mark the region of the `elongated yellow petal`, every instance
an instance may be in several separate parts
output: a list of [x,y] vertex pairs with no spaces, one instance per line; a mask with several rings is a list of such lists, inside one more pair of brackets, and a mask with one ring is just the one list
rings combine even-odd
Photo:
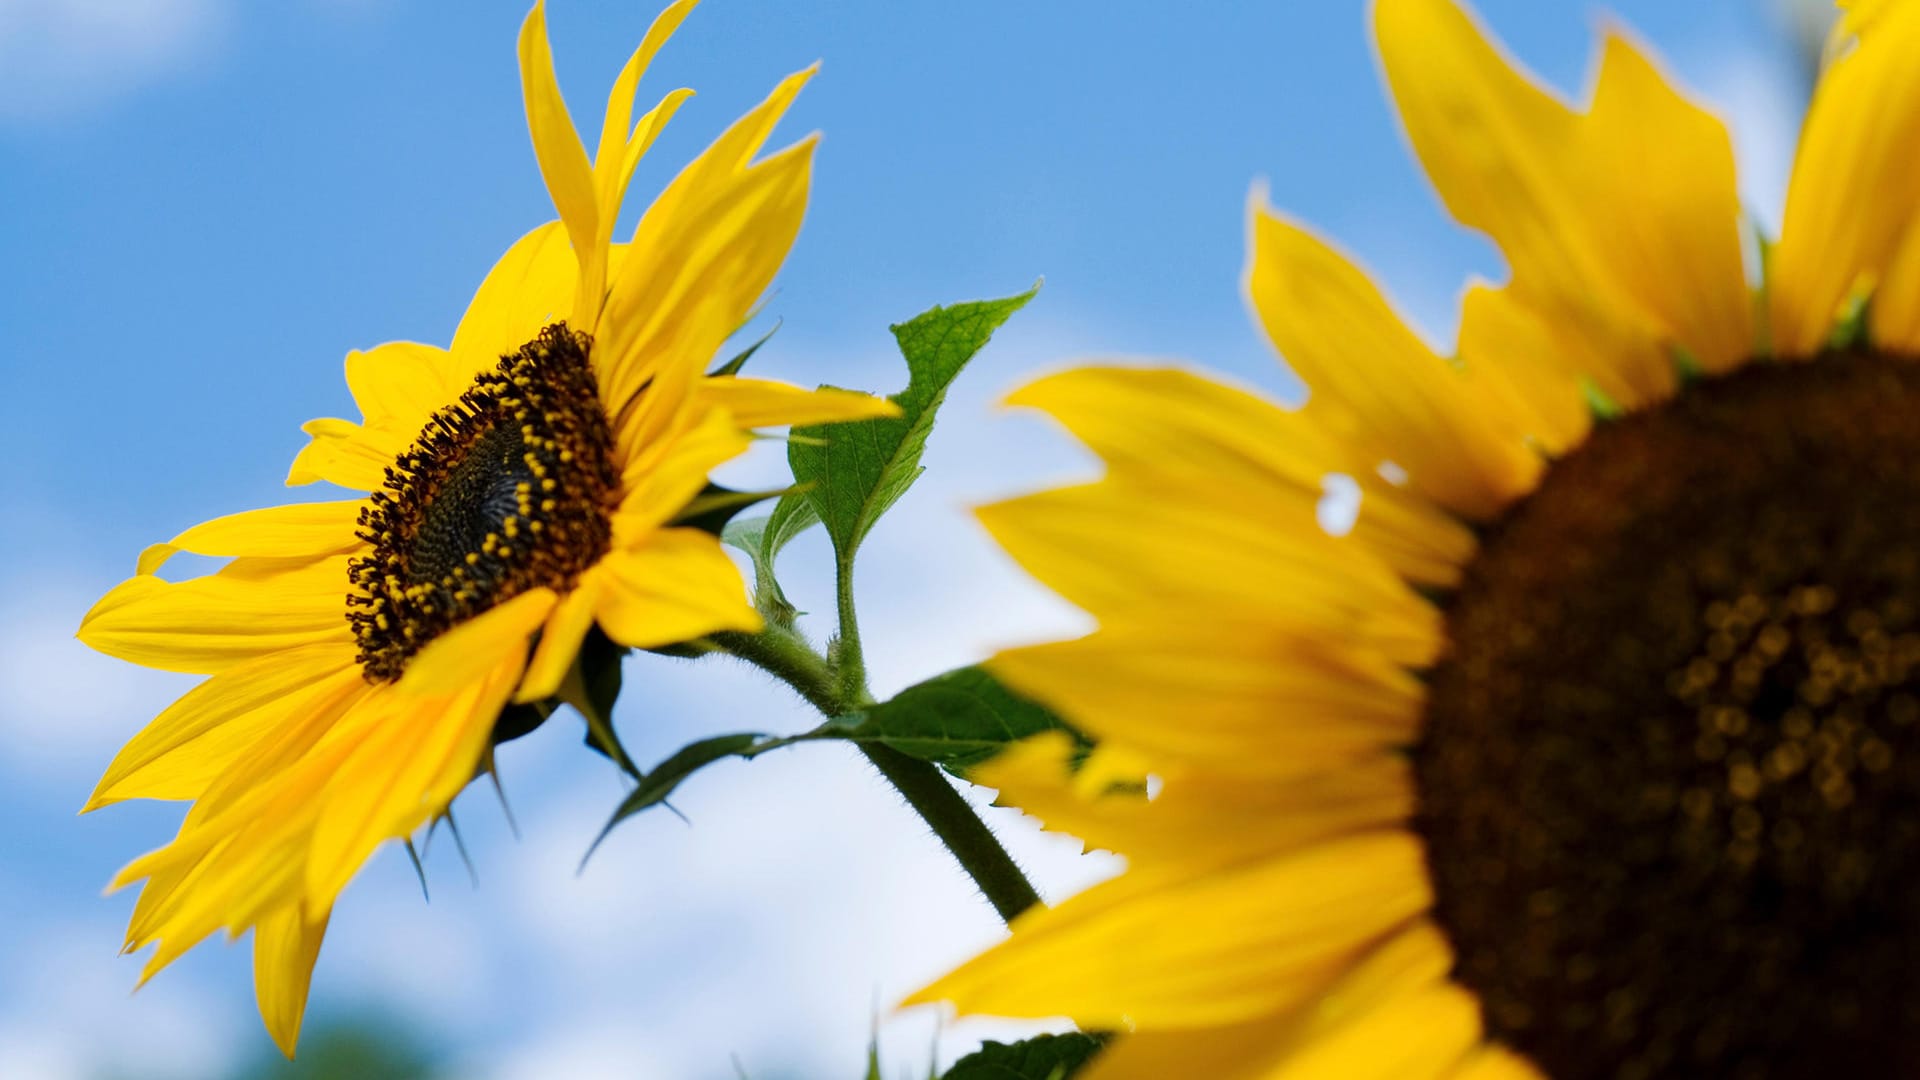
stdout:
[[988,663],[995,673],[1022,692],[1048,704],[1089,733],[1116,740],[1167,761],[1197,763],[1216,770],[1284,776],[1309,763],[1324,765],[1370,757],[1414,742],[1425,696],[1418,680],[1393,663],[1327,634],[1280,633],[1260,625],[1215,619],[1105,627],[1089,637],[1004,651]]
[[1073,369],[1034,381],[1009,396],[1006,403],[1045,410],[1104,459],[1117,478],[1144,478],[1169,486],[1197,485],[1207,490],[1232,488],[1246,515],[1270,521],[1314,522],[1330,475],[1346,475],[1360,487],[1363,505],[1351,537],[1411,579],[1425,584],[1451,585],[1475,549],[1475,539],[1463,525],[1422,498],[1387,482],[1375,471],[1380,461],[1327,432],[1314,416],[1290,411],[1213,379],[1177,369],[1098,366]]
[[[1277,779],[1272,770],[1255,776],[1197,769],[1162,773],[1163,787],[1151,801],[1137,793],[1111,790],[1088,791],[1071,769],[1076,747],[1063,732],[1026,739],[968,772],[969,781],[1001,792],[995,804],[1013,806],[1039,818],[1050,829],[1079,835],[1088,845],[1126,854],[1135,866],[1192,859],[1203,852],[1218,851],[1224,858],[1271,855],[1350,833],[1377,830],[1404,822],[1413,810],[1413,789],[1408,765],[1395,754],[1340,765],[1315,767],[1308,761],[1293,762],[1293,775]],[[1236,823],[1232,829],[1221,829],[1222,820]],[[1262,753],[1249,747],[1246,757]]]
[[554,71],[544,13],[544,0],[537,0],[523,24],[519,40],[519,58],[529,130],[543,177],[572,243],[581,268],[598,254],[599,212],[591,166],[560,93]]
[[400,453],[407,449],[417,432],[407,432],[333,418],[319,418],[303,424],[302,431],[311,436],[311,442],[297,454],[285,482],[291,487],[323,480],[348,489],[371,492],[380,489],[384,483],[385,471]]
[[1509,290],[1478,283],[1470,287],[1463,301],[1458,346],[1461,357],[1482,379],[1491,394],[1501,397],[1523,432],[1547,453],[1558,457],[1583,442],[1591,428],[1593,415],[1584,398],[1581,383],[1590,370],[1599,389],[1618,400],[1631,389],[1607,373],[1604,360],[1594,358],[1579,333],[1565,334]]
[[1675,92],[1641,54],[1617,36],[1608,43],[1592,113],[1581,118],[1514,66],[1452,0],[1383,0],[1375,6],[1376,29],[1384,67],[1412,144],[1455,218],[1494,237],[1513,268],[1512,288],[1537,313],[1587,341],[1594,380],[1625,384],[1615,399],[1629,408],[1664,398],[1675,388],[1677,350],[1711,370],[1725,370],[1749,355],[1751,336],[1730,141],[1720,123]]
[[1215,1080],[1263,1080],[1286,1071],[1313,1039],[1365,1012],[1404,996],[1429,992],[1438,985],[1452,963],[1452,955],[1437,929],[1424,919],[1416,921],[1356,958],[1351,968],[1320,995],[1300,1002],[1291,1010],[1225,1026],[1175,1030],[1147,1030],[1121,1037],[1086,1070],[1086,1080],[1153,1080],[1190,1075]]
[[[609,411],[617,415],[661,364],[674,363],[706,366],[720,342],[744,322],[787,254],[805,212],[814,140],[810,138],[748,166],[813,70],[786,79],[765,102],[745,115],[681,172],[642,217],[629,257],[614,277],[602,316],[607,325],[595,354]],[[712,312],[700,325],[688,325],[689,315]],[[697,305],[694,297],[718,302]]]
[[1318,238],[1255,204],[1251,212],[1252,249],[1247,274],[1249,298],[1273,342],[1310,388],[1307,412],[1320,415],[1322,424],[1378,455],[1374,465],[1389,460],[1404,469],[1417,491],[1470,518],[1488,518],[1533,487],[1543,463],[1526,445],[1513,417],[1466,375],[1433,353],[1405,326],[1365,274]]
[[594,612],[600,602],[600,572],[595,568],[583,573],[572,589],[554,607],[542,627],[535,650],[513,699],[517,703],[535,702],[555,696],[574,662],[581,644],[593,624]]
[[606,255],[628,182],[641,157],[680,106],[693,92],[684,89],[669,95],[629,130],[634,99],[638,84],[652,60],[698,1],[681,0],[660,12],[610,90],[592,171],[598,210],[595,236],[581,256],[581,285],[572,325],[588,333],[595,333],[609,269]]
[[829,388],[810,390],[773,380],[730,376],[704,379],[697,386],[697,396],[708,406],[726,409],[742,428],[823,424],[900,415],[899,407],[887,399],[868,394]]
[[451,350],[470,378],[530,341],[546,326],[566,319],[573,305],[577,281],[577,268],[562,223],[555,221],[534,228],[515,242],[490,270],[473,297],[454,334]]
[[306,903],[292,905],[260,922],[255,928],[254,959],[256,995],[264,1024],[280,1050],[290,1059],[294,1057],[315,964],[331,913],[325,909],[310,917]]
[[1479,1003],[1470,991],[1455,984],[1443,984],[1395,998],[1310,1042],[1270,1076],[1275,1080],[1436,1080],[1451,1075],[1465,1060],[1482,1035]]
[[497,658],[493,671],[482,673],[453,693],[435,696],[395,693],[387,696],[383,720],[330,777],[323,793],[303,876],[309,902],[330,904],[380,843],[406,835],[443,809],[473,777],[495,721],[517,683],[526,660],[528,643],[523,635],[509,645],[511,651]]
[[1723,122],[1679,93],[1648,56],[1618,31],[1607,33],[1589,115],[1581,125],[1584,175],[1591,193],[1584,216],[1584,238],[1607,284],[1660,327],[1663,339],[1675,343],[1708,373],[1726,373],[1753,355],[1757,328],[1741,250],[1741,212],[1732,142]]
[[1548,1080],[1528,1060],[1515,1053],[1496,1044],[1488,1044],[1477,1049],[1450,1075],[1449,1080]]
[[99,782],[82,812],[130,798],[192,799],[245,752],[285,724],[293,713],[304,713],[318,702],[351,687],[361,677],[352,645],[330,643],[277,652],[242,663],[208,679],[166,709],[120,750]]
[[534,588],[462,622],[438,636],[410,660],[398,684],[400,693],[414,695],[443,695],[453,693],[496,670],[510,656],[524,654],[531,636],[544,622],[559,600],[553,589]]
[[606,179],[608,174],[617,168],[632,133],[629,128],[634,98],[640,81],[653,59],[697,4],[699,0],[677,0],[658,14],[617,78],[610,91],[594,161],[594,170],[600,189],[602,206],[618,205],[621,187],[610,187]]
[[668,528],[651,533],[640,547],[612,550],[603,560],[605,589],[596,615],[601,626],[615,642],[637,648],[650,648],[687,641],[722,630],[758,631],[763,621],[747,601],[744,582],[737,567],[724,554],[714,536],[691,528]]
[[433,413],[454,403],[469,385],[472,373],[456,363],[450,353],[434,346],[410,342],[390,342],[368,350],[349,353],[345,361],[346,381],[367,423],[402,432],[418,432]]
[[156,572],[173,554],[184,551],[210,556],[312,556],[338,554],[363,544],[356,533],[358,516],[366,501],[356,500],[293,504],[248,511],[213,519],[185,530],[166,543],[151,545],[140,554],[135,573],[144,575]]
[[1440,643],[1437,611],[1363,547],[1325,534],[1312,519],[1288,522],[1246,516],[1236,491],[1224,485],[1212,492],[1125,485],[1112,481],[1051,490],[979,508],[975,514],[1002,547],[1039,580],[1103,621],[1179,622],[1187,611],[1206,611],[1211,621],[1238,626],[1253,624],[1320,634],[1383,651],[1388,657],[1415,666],[1431,661]]
[[692,429],[676,435],[641,440],[621,437],[620,453],[634,455],[624,466],[621,485],[624,492],[616,521],[616,542],[636,524],[650,529],[674,518],[704,488],[713,469],[747,451],[753,440],[724,410],[707,411]]
[[1300,1005],[1350,966],[1356,953],[1423,910],[1432,899],[1418,842],[1405,833],[1382,833],[1339,840],[1280,858],[1225,870],[1208,865],[1187,876],[1170,867],[1162,874],[1136,870],[1051,908],[1031,911],[1012,923],[1012,937],[910,998],[908,1004],[949,999],[963,1012],[1028,1017],[1070,1016],[1084,1026],[1163,1028],[1214,1027]]
[[[1914,217],[1913,163],[1920,154],[1920,66],[1912,61],[1920,47],[1920,8],[1907,3],[1893,5],[1851,52],[1831,65],[1819,83],[1804,123],[1789,188],[1780,241],[1772,251],[1770,285],[1773,351],[1784,356],[1810,356],[1825,343],[1843,307],[1860,291],[1874,287],[1885,274]],[[1874,302],[1896,306],[1903,320],[1912,300],[1892,292]]]
[[209,675],[261,655],[304,646],[352,640],[345,616],[346,558],[332,557],[259,581],[238,580],[224,572],[173,584],[148,575],[131,578],[104,596],[84,619],[78,635],[83,642],[103,653],[153,668]]

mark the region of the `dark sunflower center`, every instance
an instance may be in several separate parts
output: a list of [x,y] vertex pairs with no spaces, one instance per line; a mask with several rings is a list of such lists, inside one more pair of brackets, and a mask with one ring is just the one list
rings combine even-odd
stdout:
[[1431,675],[1427,736],[1416,753],[1420,814],[1442,924],[1457,949],[1457,977],[1481,996],[1490,1034],[1527,1054],[1553,1078],[1911,1076],[1920,1063],[1920,362],[1855,354],[1788,366],[1765,365],[1692,387],[1668,406],[1602,426],[1491,533],[1447,613],[1452,652]]
[[386,483],[362,511],[360,534],[375,550],[352,564],[348,615],[360,647],[359,660],[369,681],[396,680],[413,654],[443,632],[529,589],[543,586],[564,590],[608,549],[619,478],[613,462],[613,441],[589,359],[590,339],[557,323],[475,380],[457,401],[433,414],[412,447],[388,468]]

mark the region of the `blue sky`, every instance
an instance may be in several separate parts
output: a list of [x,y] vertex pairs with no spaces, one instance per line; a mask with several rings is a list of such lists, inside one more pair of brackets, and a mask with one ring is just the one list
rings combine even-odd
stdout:
[[[551,211],[525,136],[513,47],[520,4],[431,5],[390,0],[0,0],[0,353],[9,394],[3,498],[12,549],[0,586],[0,1075],[208,1076],[261,1049],[244,948],[204,947],[131,998],[138,962],[113,955],[131,898],[98,896],[113,869],[170,834],[178,808],[138,805],[73,816],[113,748],[187,684],[91,655],[70,634],[90,600],[130,570],[137,549],[201,518],[276,501],[304,419],[349,411],[339,362],[347,350],[401,337],[443,343],[493,257]],[[1027,375],[1089,356],[1188,359],[1285,396],[1294,386],[1244,313],[1238,288],[1248,185],[1265,177],[1274,202],[1341,240],[1436,341],[1448,341],[1462,282],[1503,272],[1491,246],[1449,223],[1410,157],[1377,77],[1362,3],[774,3],[707,0],[659,59],[642,95],[690,84],[699,92],[644,164],[634,190],[649,193],[784,73],[825,60],[783,131],[824,130],[809,219],[768,308],[785,326],[754,363],[763,375],[893,390],[904,380],[885,327],[933,304],[1046,286],[955,390],[927,458],[928,476],[867,545],[860,587],[877,688],[884,693],[1012,642],[1070,633],[1083,621],[1039,592],[983,540],[965,506],[1089,471],[1086,459],[1036,419],[995,412],[991,402]],[[753,1076],[854,1076],[877,1007],[894,1069],[924,1064],[936,1037],[932,1014],[888,1015],[891,1000],[997,936],[996,922],[920,826],[853,756],[815,746],[703,774],[676,800],[694,824],[650,817],[618,832],[581,877],[572,866],[621,788],[564,721],[512,748],[502,763],[525,836],[517,843],[479,792],[460,804],[481,882],[474,890],[449,849],[432,852],[433,903],[423,904],[403,853],[384,851],[345,897],[317,975],[313,1019],[373,1012],[391,1016],[464,1076],[731,1077],[735,1054]],[[1582,92],[1595,30],[1617,15],[1735,125],[1747,194],[1761,220],[1777,220],[1803,87],[1779,13],[1751,0],[1613,5],[1487,0],[1481,13],[1528,65],[1565,91]],[[632,750],[648,761],[703,733],[800,728],[808,715],[754,671],[646,657],[630,661],[619,721]],[[562,85],[586,126],[653,8],[556,0],[549,17]],[[1056,898],[1115,867],[998,810],[991,819]],[[782,570],[800,607],[830,611],[824,544],[814,535],[791,548]],[[939,1033],[942,1061],[1006,1027],[967,1023]],[[776,479],[778,448],[730,468],[735,481]]]

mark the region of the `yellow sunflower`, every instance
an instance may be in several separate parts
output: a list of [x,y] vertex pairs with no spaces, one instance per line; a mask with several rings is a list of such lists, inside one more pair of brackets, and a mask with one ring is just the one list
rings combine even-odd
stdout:
[[[1748,265],[1728,133],[1620,33],[1606,35],[1590,103],[1573,109],[1517,68],[1448,0],[1377,0],[1373,16],[1385,74],[1415,149],[1452,214],[1499,243],[1511,281],[1468,290],[1455,357],[1431,351],[1348,258],[1253,199],[1247,289],[1259,321],[1310,391],[1297,411],[1179,370],[1081,368],[1028,385],[1010,400],[1045,410],[1105,459],[1103,480],[985,507],[983,521],[1014,558],[1100,622],[1089,637],[1002,653],[991,668],[1102,740],[1107,764],[1069,777],[1064,737],[1022,744],[976,774],[1007,801],[1130,860],[1122,876],[1014,922],[1011,937],[914,996],[976,1013],[1053,1018],[1122,1034],[1083,1076],[1114,1079],[1910,1076],[1920,989],[1920,405],[1920,199],[1920,5],[1882,3],[1824,76],[1805,123],[1780,240],[1763,275]],[[1350,528],[1322,524],[1330,476],[1360,496]],[[1150,800],[1115,789],[1115,770],[1158,783]]]
[[[717,465],[744,452],[755,428],[889,415],[893,406],[862,395],[705,373],[718,348],[750,315],[796,236],[808,198],[814,138],[755,159],[813,69],[790,76],[681,172],[645,213],[630,244],[611,241],[622,198],[637,161],[690,91],[675,91],[634,122],[634,90],[648,63],[694,5],[684,0],[661,13],[613,86],[595,159],[589,161],[556,87],[541,5],[523,25],[518,51],[534,151],[561,218],[518,240],[486,276],[447,349],[400,341],[348,356],[345,376],[363,418],[314,420],[287,482],[326,481],[371,495],[256,510],[208,521],[142,553],[136,575],[109,592],[85,618],[79,637],[97,650],[143,665],[210,676],[134,737],[108,768],[86,809],[136,797],[194,801],[176,839],[124,868],[113,886],[144,880],[125,948],[158,943],[142,982],[214,931],[253,932],[258,1003],[272,1037],[292,1053],[320,941],[337,895],[377,847],[434,819],[477,773],[502,707],[556,695],[592,625],[620,644],[644,649],[760,625],[738,572],[711,534],[676,523]],[[177,551],[232,558],[217,572],[175,583],[154,574]]]

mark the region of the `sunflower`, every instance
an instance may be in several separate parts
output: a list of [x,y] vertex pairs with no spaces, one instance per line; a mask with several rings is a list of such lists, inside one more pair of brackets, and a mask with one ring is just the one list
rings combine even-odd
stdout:
[[[1010,937],[914,996],[976,1013],[1056,1018],[1121,1033],[1086,1078],[1495,1078],[1908,1076],[1920,996],[1920,491],[1920,240],[1911,174],[1920,135],[1920,5],[1881,3],[1824,75],[1805,122],[1779,244],[1750,268],[1728,134],[1622,34],[1607,34],[1588,106],[1574,109],[1520,71],[1448,0],[1378,0],[1373,17],[1385,74],[1416,152],[1452,214],[1500,245],[1511,279],[1467,291],[1455,357],[1440,356],[1405,326],[1364,272],[1313,234],[1252,199],[1247,291],[1260,323],[1309,390],[1297,411],[1183,371],[1093,366],[1038,380],[1010,399],[1046,411],[1105,460],[1104,479],[984,507],[985,525],[1030,572],[1099,620],[1089,637],[1003,652],[990,667],[1101,740],[1106,766],[1068,773],[1073,748],[1059,736],[1017,745],[974,777],[1052,826],[1129,857],[1120,877],[1015,921]],[[1358,516],[1331,514],[1328,491],[1358,492]]]
[[[113,887],[145,880],[127,935],[128,952],[158,942],[142,982],[216,930],[253,931],[257,998],[270,1034],[291,1055],[322,936],[337,896],[375,849],[439,816],[483,765],[496,717],[509,702],[537,702],[559,693],[592,626],[622,645],[646,649],[760,625],[739,573],[710,533],[678,523],[717,465],[743,452],[757,427],[891,415],[891,405],[865,396],[704,372],[718,348],[751,314],[799,230],[808,195],[814,138],[754,160],[813,69],[790,76],[681,172],[644,214],[630,243],[611,242],[622,198],[637,162],[690,91],[675,91],[634,122],[635,88],[648,63],[694,5],[683,0],[661,13],[613,86],[596,156],[590,163],[557,89],[541,5],[526,17],[518,47],[535,156],[561,217],[517,241],[486,276],[447,349],[403,341],[348,355],[345,375],[362,420],[315,419],[287,482],[327,481],[368,495],[249,511],[202,523],[141,554],[135,576],[112,590],[85,617],[79,637],[98,650],[142,665],[209,676],[132,739],[107,769],[86,809],[137,797],[193,801],[176,839],[124,868]],[[231,559],[217,572],[173,583],[155,573],[179,551]]]

